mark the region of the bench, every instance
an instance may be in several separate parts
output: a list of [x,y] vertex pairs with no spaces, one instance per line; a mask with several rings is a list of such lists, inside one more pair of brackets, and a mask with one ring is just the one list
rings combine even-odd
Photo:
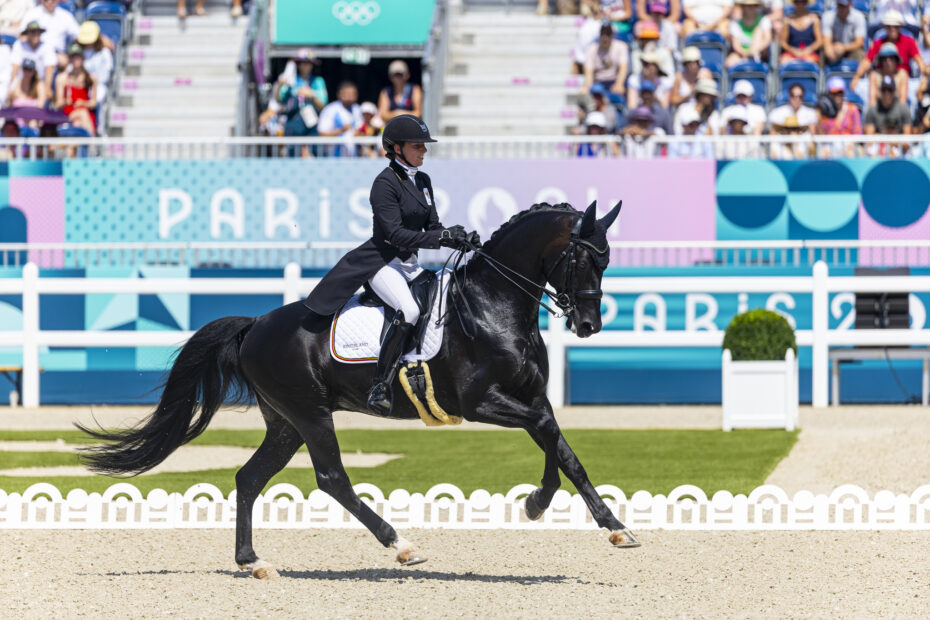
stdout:
[[930,402],[930,348],[855,348],[851,349],[830,349],[829,354],[833,381],[831,398],[833,406],[838,406],[840,402],[840,364],[845,361],[878,360],[912,360],[919,359],[923,361],[922,368],[922,389],[921,404],[927,406]]
[[[4,376],[14,387],[18,399],[21,396],[22,392],[22,366],[0,366],[0,375]],[[14,401],[11,394],[11,406],[14,406]]]

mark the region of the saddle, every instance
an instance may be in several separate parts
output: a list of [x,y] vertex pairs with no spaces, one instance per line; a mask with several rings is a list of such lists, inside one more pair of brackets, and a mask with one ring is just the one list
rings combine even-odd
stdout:
[[[439,291],[440,283],[435,270],[424,269],[421,273],[409,283],[409,289],[420,311],[420,316],[413,329],[413,340],[417,353],[421,353],[423,336],[429,321],[432,308]],[[364,282],[364,291],[359,298],[359,304],[363,306],[384,308],[384,322],[381,329],[380,340],[383,341],[394,314],[394,310],[383,301],[374,291],[368,282]]]

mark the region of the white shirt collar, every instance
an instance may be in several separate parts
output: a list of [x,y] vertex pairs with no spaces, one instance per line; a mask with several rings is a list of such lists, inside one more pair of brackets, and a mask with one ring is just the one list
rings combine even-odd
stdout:
[[415,176],[418,170],[418,168],[412,166],[408,166],[396,157],[394,161],[398,163],[404,170],[411,181],[415,183]]

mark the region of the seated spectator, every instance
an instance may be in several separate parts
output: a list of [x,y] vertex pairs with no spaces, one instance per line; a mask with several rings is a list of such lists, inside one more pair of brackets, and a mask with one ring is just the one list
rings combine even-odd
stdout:
[[378,106],[380,117],[386,122],[402,114],[412,114],[418,117],[422,117],[422,108],[423,92],[420,86],[410,82],[410,72],[407,64],[402,60],[395,60],[390,63],[388,70],[390,82],[380,93]]
[[894,80],[898,99],[904,104],[908,104],[908,89],[909,81],[908,74],[900,66],[900,59],[897,48],[893,43],[888,42],[882,45],[877,57],[876,69],[870,72],[868,106],[875,106],[878,99],[880,87],[885,77],[890,77]]
[[[843,79],[837,75],[829,79],[827,83],[827,94],[822,97],[818,103],[819,120],[817,126],[817,133],[821,135],[861,135],[862,131],[861,116],[858,108],[853,104],[845,100],[846,85]],[[838,143],[834,145],[826,144],[821,145],[820,156],[824,158],[843,157],[855,157],[855,145],[851,143]]]
[[833,64],[845,59],[860,60],[865,56],[864,43],[867,31],[867,27],[865,15],[851,6],[852,0],[836,0],[836,9],[825,13],[823,19],[822,27],[824,42],[824,56],[827,64]]
[[[371,137],[379,135],[384,126],[384,123],[378,113],[378,107],[372,102],[363,102],[360,106],[362,119],[362,123],[357,132],[357,136]],[[379,156],[380,151],[380,147],[376,146],[365,145],[360,148],[361,155],[367,157],[374,158]]]
[[[668,157],[675,159],[715,159],[713,146],[709,141],[699,140],[677,140],[669,143],[668,148]],[[696,136],[701,125],[701,121],[697,111],[694,107],[690,106],[676,114],[676,121],[680,121],[681,136]]]
[[[785,133],[796,133],[807,132],[812,133],[816,130],[817,114],[812,108],[803,105],[805,90],[800,84],[793,84],[789,90],[788,103],[774,108],[769,115],[769,122],[771,126],[770,134]],[[787,127],[791,130],[787,132],[782,130]]]
[[582,94],[589,92],[592,85],[596,83],[602,84],[608,91],[621,96],[626,92],[624,86],[628,73],[628,60],[629,52],[627,44],[613,38],[614,30],[612,25],[606,22],[601,25],[598,42],[589,46],[586,52],[584,67],[585,80],[582,89]]
[[0,4],[0,34],[4,35],[17,37],[21,34],[23,19],[27,12],[35,6],[34,0],[3,0]]
[[674,30],[676,37],[682,35],[682,17],[681,0],[636,0],[637,20],[655,19],[656,12],[652,9],[660,5],[662,6],[663,21],[666,21]]
[[619,132],[622,137],[622,143],[623,153],[628,157],[640,159],[646,159],[654,157],[657,151],[656,146],[650,143],[649,138],[655,135],[665,135],[663,130],[654,126],[652,113],[646,106],[640,106],[632,111],[628,118],[628,124]]
[[[572,53],[573,55],[573,61],[571,73],[574,75],[583,75],[587,49],[592,44],[597,43],[599,36],[603,18],[601,13],[599,0],[591,0],[596,8],[588,11],[588,13],[578,29],[577,41]],[[588,5],[582,5],[583,8]]]
[[640,84],[645,81],[651,81],[655,87],[655,96],[664,108],[668,108],[671,89],[674,82],[660,67],[660,57],[654,51],[650,50],[643,53],[640,58],[642,65],[642,73],[631,75],[627,83],[627,103],[628,109],[633,109],[640,105]]
[[677,49],[677,36],[675,46],[665,47],[661,44],[659,26],[656,21],[638,21],[634,26],[635,43],[631,54],[632,74],[640,73],[642,68],[642,53],[652,52],[659,60],[659,66],[666,75],[674,74],[675,64],[673,51]]
[[781,64],[797,60],[819,63],[820,59],[819,54],[823,45],[823,39],[819,17],[808,10],[809,0],[793,0],[794,12],[787,20],[781,34]]
[[100,31],[99,25],[93,21],[87,21],[81,24],[77,41],[84,49],[84,67],[91,73],[97,86],[97,99],[98,103],[104,102],[108,91],[108,87],[114,64],[112,52],[105,46]]
[[679,46],[679,34],[676,28],[677,19],[673,20],[669,15],[669,7],[667,3],[661,0],[650,0],[647,6],[649,14],[648,18],[641,21],[652,21],[658,25],[659,37],[657,43],[659,48],[674,51],[678,50]]
[[[339,85],[337,93],[337,100],[325,106],[319,115],[318,130],[319,135],[325,137],[343,137],[351,144],[351,138],[355,136],[362,124],[361,109],[357,102],[358,96],[357,88],[353,82],[344,82]],[[324,147],[324,153],[330,156],[339,157],[349,157],[355,155],[355,149],[352,144],[329,146]]]
[[84,50],[80,44],[74,43],[68,49],[69,66],[67,70],[59,73],[55,82],[55,104],[62,112],[68,116],[71,124],[86,131],[92,136],[96,134],[96,117],[95,110],[97,106],[95,81],[91,75],[84,66]]
[[926,76],[922,76],[917,93],[917,108],[914,119],[913,129],[913,133],[927,133],[930,129],[930,79]]
[[9,91],[12,69],[11,48],[7,45],[0,45],[0,102],[4,102]]
[[889,11],[896,11],[901,17],[904,23],[911,25],[918,25],[917,15],[918,9],[918,0],[874,0],[873,4],[874,12],[875,25],[884,24],[884,20]]
[[730,15],[733,9],[733,0],[683,0],[683,8],[685,16],[683,23],[682,32],[685,37],[695,31],[701,30],[706,31],[715,31],[725,38],[728,33]]
[[639,93],[641,101],[641,106],[648,108],[652,115],[653,126],[661,129],[664,134],[669,135],[673,134],[673,126],[671,116],[666,108],[661,105],[655,96],[655,85],[647,79],[641,82]]
[[[576,156],[586,158],[600,158],[616,156],[618,148],[616,143],[594,142],[584,142],[578,144],[576,151]],[[601,112],[595,111],[588,113],[585,119],[585,135],[605,135],[608,133],[607,128],[607,119]]]
[[[8,93],[6,103],[6,107],[27,107],[44,108],[48,99],[48,95],[43,81],[39,78],[35,63],[29,58],[25,58],[22,62],[20,75],[13,82]],[[40,124],[36,121],[25,122],[19,119],[17,123],[20,128],[27,126],[37,129]]]
[[779,40],[784,23],[784,0],[764,0],[764,6],[767,16],[772,24],[773,36],[775,40]]
[[[0,137],[8,139],[20,137],[20,129],[15,120],[8,119],[3,122],[2,129],[0,129]],[[13,159],[17,156],[17,147],[13,145],[5,145],[0,148],[0,160],[5,161]]]
[[730,22],[729,31],[729,39],[731,51],[726,60],[726,66],[730,67],[740,62],[746,61],[767,62],[769,55],[769,50],[772,40],[772,25],[768,17],[762,13],[762,0],[736,0],[741,10],[740,19],[735,19]]
[[605,19],[610,21],[615,32],[621,34],[625,34],[631,31],[634,16],[632,2],[631,0],[601,0],[601,11]]
[[11,82],[15,81],[18,76],[19,71],[25,59],[31,60],[39,76],[43,80],[46,92],[52,92],[52,81],[57,61],[55,53],[51,46],[41,41],[42,33],[45,31],[37,21],[28,22],[22,38],[16,41],[12,48],[11,55],[12,70],[11,75]]
[[[922,75],[928,72],[914,38],[903,33],[901,27],[904,21],[899,11],[893,10],[887,10],[884,15],[882,23],[884,26],[885,36],[881,38],[876,37],[872,42],[866,55],[860,62],[855,75],[848,86],[851,91],[858,92],[857,87],[861,78],[865,76],[872,67],[884,43],[894,43],[897,48],[899,59],[899,68],[909,74],[911,60],[917,64]],[[864,100],[868,100],[868,92],[860,93]]]
[[772,124],[772,134],[786,136],[795,136],[795,140],[784,142],[772,142],[770,158],[789,160],[806,159],[811,156],[813,145],[805,134],[809,135],[809,128],[800,124],[796,116],[789,116],[784,119],[783,124]]
[[735,114],[746,118],[746,134],[762,135],[767,118],[765,110],[761,105],[753,103],[754,89],[752,83],[747,80],[737,80],[733,89],[735,103],[724,108],[722,115],[723,123],[729,123],[730,118]]
[[[187,0],[177,0],[177,5],[176,14],[179,19],[184,19],[188,17]],[[205,8],[205,0],[197,0],[194,9],[194,14],[197,16],[207,16],[208,12]]]
[[865,115],[864,123],[865,134],[911,134],[912,125],[908,108],[897,98],[897,86],[893,78],[889,76],[883,76],[880,88],[880,94],[875,106],[869,107]]
[[605,126],[607,133],[612,134],[617,131],[619,124],[619,119],[617,109],[609,100],[609,93],[605,87],[601,84],[596,83],[591,87],[590,96],[590,104],[583,109],[587,111],[582,119],[582,124],[585,128],[584,122],[586,118],[587,112],[597,111],[604,115],[606,122]]
[[693,110],[699,119],[700,123],[696,135],[711,135],[719,133],[720,127],[720,116],[717,110],[717,101],[720,94],[715,81],[711,79],[700,79],[696,85],[694,98],[679,106],[675,116],[674,127],[676,134],[683,133],[682,124],[682,119],[690,116],[689,110]]
[[691,98],[698,79],[711,79],[712,75],[708,69],[702,67],[703,62],[699,49],[693,46],[689,46],[682,51],[682,70],[676,73],[670,92],[670,106],[675,107]]
[[725,122],[725,127],[721,133],[732,138],[718,143],[716,154],[717,159],[726,160],[736,160],[759,156],[757,141],[747,139],[746,136],[749,131],[749,119],[744,108],[734,108]]
[[73,14],[58,5],[58,0],[39,0],[38,5],[28,11],[22,20],[27,23],[35,21],[46,31],[41,40],[50,45],[57,56],[57,67],[62,68],[68,65],[66,50],[68,42],[77,39],[79,32],[79,26]]

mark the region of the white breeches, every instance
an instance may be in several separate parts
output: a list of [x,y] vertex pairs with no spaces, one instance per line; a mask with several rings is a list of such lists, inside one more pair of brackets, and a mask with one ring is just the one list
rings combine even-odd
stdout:
[[417,305],[409,290],[408,283],[421,273],[422,269],[418,264],[416,255],[413,255],[405,261],[396,258],[379,270],[368,282],[376,294],[395,310],[401,310],[404,315],[404,320],[409,323],[414,323],[418,320],[420,313]]

